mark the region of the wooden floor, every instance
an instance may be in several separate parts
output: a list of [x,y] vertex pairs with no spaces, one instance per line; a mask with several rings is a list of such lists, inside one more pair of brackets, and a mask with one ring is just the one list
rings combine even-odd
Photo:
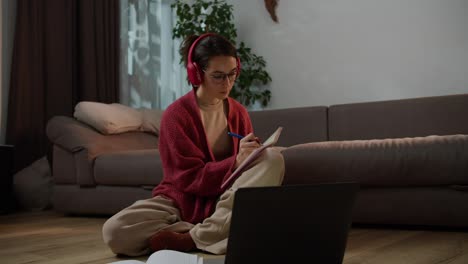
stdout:
[[[103,244],[101,236],[101,228],[106,218],[80,217],[68,217],[49,211],[32,213],[19,213],[0,216],[0,263],[4,264],[37,263],[59,264],[88,263],[106,263],[124,259],[118,258]],[[468,232],[459,231],[392,229],[354,227],[349,234],[347,248],[344,259],[344,264],[373,263],[384,264],[388,263],[455,264],[468,264]],[[136,258],[145,261],[147,257]]]

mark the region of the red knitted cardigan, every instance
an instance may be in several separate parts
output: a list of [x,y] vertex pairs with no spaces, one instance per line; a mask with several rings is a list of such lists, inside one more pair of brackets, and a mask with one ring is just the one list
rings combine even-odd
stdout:
[[[234,167],[238,150],[239,139],[232,137],[233,150],[231,155],[223,160],[216,160],[208,144],[196,99],[195,88],[170,105],[164,112],[161,122],[159,137],[159,148],[163,169],[164,177],[161,183],[153,189],[152,196],[162,195],[172,199],[180,211],[182,220],[196,224],[202,221],[213,213],[218,198],[225,190],[221,188],[222,183],[230,176]],[[228,97],[228,120],[229,131],[243,135],[253,132],[251,121],[247,111],[240,103]]]

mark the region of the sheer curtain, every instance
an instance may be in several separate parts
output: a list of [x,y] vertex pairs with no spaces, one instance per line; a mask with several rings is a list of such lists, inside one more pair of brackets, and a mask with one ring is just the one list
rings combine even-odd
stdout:
[[137,108],[143,107],[147,108],[164,109],[177,98],[189,91],[191,87],[186,83],[186,73],[184,67],[179,64],[180,56],[178,51],[181,40],[172,40],[172,29],[175,22],[175,12],[170,8],[172,0],[120,0],[121,10],[121,32],[120,36],[121,44],[121,66],[120,103]]

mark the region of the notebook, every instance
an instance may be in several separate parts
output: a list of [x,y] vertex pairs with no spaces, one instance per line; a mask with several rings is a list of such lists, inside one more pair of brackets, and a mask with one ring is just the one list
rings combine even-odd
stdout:
[[346,245],[348,233],[352,219],[352,209],[359,186],[357,183],[333,183],[329,184],[309,185],[295,185],[272,187],[241,188],[236,191],[226,255],[225,264],[259,264],[266,263],[270,264],[283,263],[342,263]]
[[266,141],[262,143],[260,147],[257,148],[249,154],[249,155],[236,169],[224,183],[222,184],[221,188],[224,188],[230,184],[255,161],[267,148],[274,146],[277,142],[282,131],[283,127],[278,127],[275,131]]

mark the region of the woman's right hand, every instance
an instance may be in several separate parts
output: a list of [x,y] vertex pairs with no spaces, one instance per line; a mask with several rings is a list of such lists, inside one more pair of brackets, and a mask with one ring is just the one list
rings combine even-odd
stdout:
[[250,133],[240,140],[239,147],[239,151],[236,157],[236,163],[235,167],[237,168],[251,153],[253,151],[257,148],[261,146],[260,145],[258,138],[252,133]]

